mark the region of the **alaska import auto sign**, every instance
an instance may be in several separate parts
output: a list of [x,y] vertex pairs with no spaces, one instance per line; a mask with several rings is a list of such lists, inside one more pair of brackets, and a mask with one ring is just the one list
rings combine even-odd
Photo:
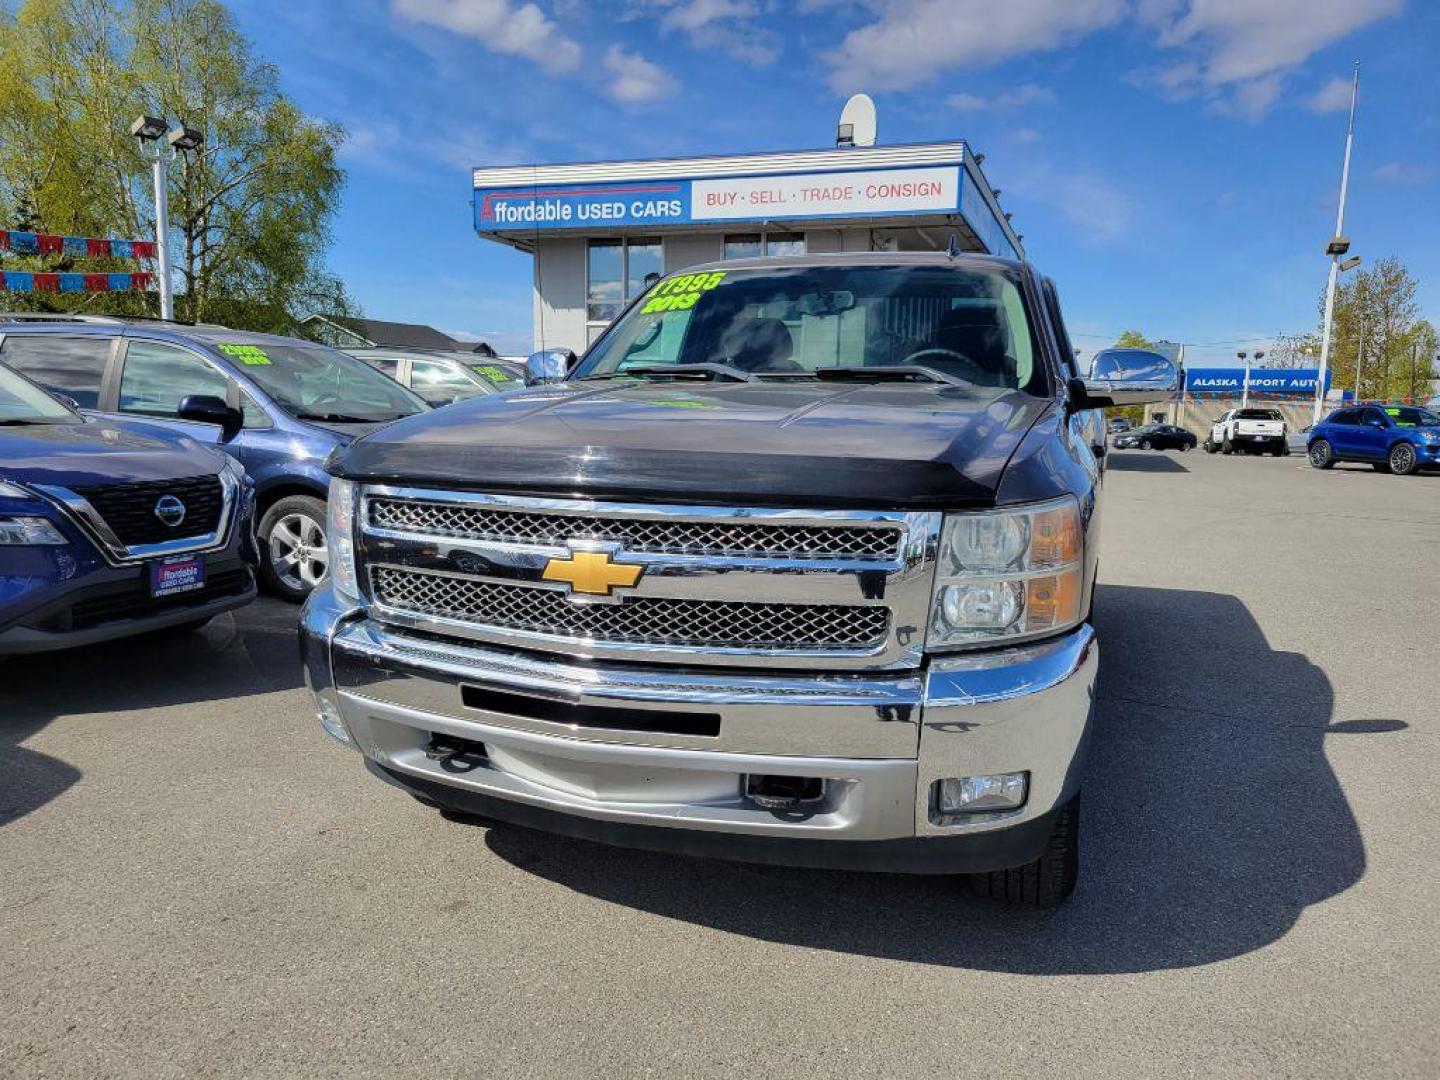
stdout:
[[838,218],[956,212],[959,207],[962,181],[958,165],[737,177],[477,188],[473,196],[477,230],[484,232],[515,230],[581,230],[622,226],[658,226],[724,221]]
[[[1268,394],[1297,394],[1314,395],[1319,369],[1283,369],[1251,368],[1249,374],[1249,389],[1251,393]],[[1185,389],[1190,393],[1242,394],[1245,377],[1245,368],[1190,368],[1186,370]],[[1331,372],[1327,371],[1325,388],[1329,389]]]

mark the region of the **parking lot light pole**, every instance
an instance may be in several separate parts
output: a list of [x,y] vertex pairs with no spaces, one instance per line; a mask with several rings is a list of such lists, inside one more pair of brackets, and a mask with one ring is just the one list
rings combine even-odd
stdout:
[[1313,408],[1312,424],[1318,424],[1321,419],[1325,394],[1325,377],[1329,359],[1332,330],[1335,291],[1340,268],[1339,260],[1348,250],[1349,242],[1343,235],[1343,223],[1353,140],[1355,111],[1358,92],[1358,61],[1355,61],[1352,83],[1352,92],[1342,168],[1342,175],[1335,233],[1325,250],[1331,261],[1327,283],[1320,361],[1317,376],[1316,395]]
[[168,123],[164,117],[141,116],[132,123],[130,131],[141,143],[143,149],[148,143],[153,150],[152,166],[155,206],[155,228],[158,284],[161,320],[173,320],[173,299],[171,286],[168,243],[168,199],[165,152],[161,140],[167,133]]

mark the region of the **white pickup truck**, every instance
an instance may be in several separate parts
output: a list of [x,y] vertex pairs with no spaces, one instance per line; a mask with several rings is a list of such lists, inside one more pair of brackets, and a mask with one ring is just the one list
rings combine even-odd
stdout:
[[1269,453],[1276,457],[1288,453],[1287,426],[1278,410],[1266,408],[1229,409],[1215,420],[1203,448],[1209,453]]

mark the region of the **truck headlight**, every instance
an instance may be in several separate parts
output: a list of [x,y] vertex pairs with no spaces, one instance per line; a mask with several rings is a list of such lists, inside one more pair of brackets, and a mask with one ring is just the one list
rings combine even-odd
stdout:
[[331,479],[327,501],[327,542],[330,552],[329,572],[333,589],[341,597],[359,604],[360,598],[354,548],[354,536],[356,505],[356,485],[352,482],[339,479]]
[[932,649],[1037,637],[1067,629],[1081,621],[1083,580],[1082,531],[1078,502],[1070,496],[1049,502],[1004,510],[948,514],[943,525],[927,646]]
[[0,517],[0,546],[64,545],[70,541],[48,520],[42,517],[27,517]]

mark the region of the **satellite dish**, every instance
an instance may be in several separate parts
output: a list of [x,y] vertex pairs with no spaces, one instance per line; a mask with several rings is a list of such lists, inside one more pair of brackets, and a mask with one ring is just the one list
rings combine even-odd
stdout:
[[877,136],[877,120],[874,102],[866,93],[852,95],[843,108],[838,125],[836,142],[836,146],[870,147],[875,145]]

